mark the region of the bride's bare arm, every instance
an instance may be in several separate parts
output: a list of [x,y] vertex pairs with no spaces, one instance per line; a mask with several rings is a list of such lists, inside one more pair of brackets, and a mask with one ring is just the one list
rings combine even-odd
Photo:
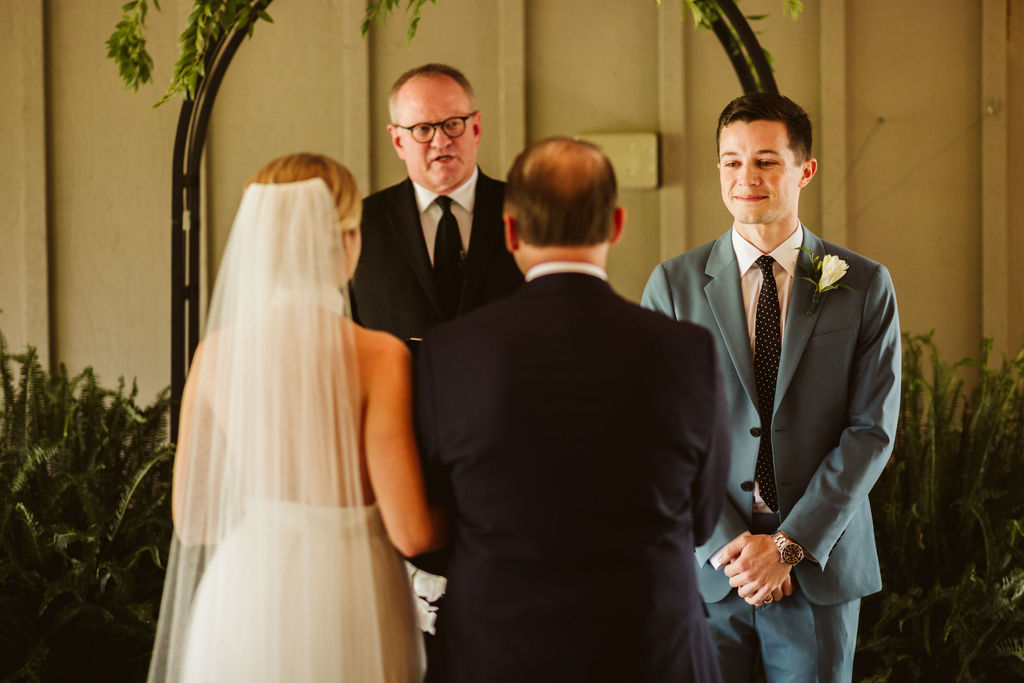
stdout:
[[364,423],[364,440],[368,473],[388,535],[395,546],[403,555],[411,557],[443,546],[447,539],[447,519],[442,509],[428,504],[420,461],[413,431],[410,355],[404,344],[390,335],[359,330],[357,336],[361,371],[366,399]]
[[[208,474],[208,464],[204,459],[189,451],[196,441],[194,431],[197,427],[197,403],[203,400],[196,395],[200,392],[197,384],[206,342],[199,344],[192,360],[189,374],[183,392],[173,471],[172,494],[172,517],[177,535],[186,546],[208,542],[205,531],[206,514],[202,507],[205,497],[199,488],[205,481]],[[197,473],[196,468],[203,470]]]

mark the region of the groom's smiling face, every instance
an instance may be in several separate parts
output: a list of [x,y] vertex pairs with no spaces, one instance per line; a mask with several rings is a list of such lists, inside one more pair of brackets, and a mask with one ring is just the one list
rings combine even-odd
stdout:
[[723,128],[719,138],[719,169],[723,201],[737,223],[744,225],[780,226],[789,230],[796,228],[800,191],[810,180],[816,169],[816,162],[812,157],[798,163],[791,148],[785,124],[778,121],[757,120],[748,122],[738,121]]

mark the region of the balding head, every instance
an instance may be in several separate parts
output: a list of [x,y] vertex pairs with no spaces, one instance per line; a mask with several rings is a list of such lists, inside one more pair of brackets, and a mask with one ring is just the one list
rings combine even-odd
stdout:
[[533,246],[589,246],[608,241],[613,233],[617,194],[616,178],[610,163],[597,147],[589,143],[562,137],[544,139],[530,146],[518,156],[508,174],[504,212],[515,219],[519,239]]

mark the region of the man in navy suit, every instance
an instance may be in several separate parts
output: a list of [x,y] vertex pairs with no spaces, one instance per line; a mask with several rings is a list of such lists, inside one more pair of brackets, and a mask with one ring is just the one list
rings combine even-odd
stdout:
[[607,283],[604,269],[608,248],[621,237],[626,215],[616,204],[616,180],[609,161],[591,144],[554,137],[531,146],[518,157],[509,174],[505,202],[505,241],[528,281],[517,293],[429,331],[421,347],[417,364],[416,411],[429,494],[449,505],[453,523],[447,602],[437,626],[451,682],[593,681],[712,682],[720,680],[692,561],[694,546],[706,541],[720,513],[728,456],[726,413],[713,340],[707,330],[645,310],[618,297]]
[[868,495],[889,458],[895,437],[900,389],[900,333],[893,284],[885,266],[814,236],[798,219],[799,194],[816,173],[817,163],[811,155],[811,123],[803,109],[780,94],[756,93],[734,99],[720,115],[717,134],[722,198],[734,218],[732,228],[719,238],[656,267],[644,291],[643,304],[677,319],[696,322],[709,328],[714,336],[729,406],[732,461],[724,510],[712,535],[696,552],[700,588],[707,605],[724,678],[730,683],[750,680],[759,655],[769,681],[850,681],[861,598],[882,588]]
[[364,199],[362,218],[362,251],[352,288],[355,319],[366,327],[387,331],[406,341],[421,338],[428,327],[511,293],[522,284],[522,276],[503,246],[501,216],[504,184],[486,176],[477,168],[477,151],[481,137],[481,117],[471,85],[460,71],[444,64],[427,64],[406,72],[394,83],[388,100],[392,123],[387,127],[396,153],[405,163],[409,178]]

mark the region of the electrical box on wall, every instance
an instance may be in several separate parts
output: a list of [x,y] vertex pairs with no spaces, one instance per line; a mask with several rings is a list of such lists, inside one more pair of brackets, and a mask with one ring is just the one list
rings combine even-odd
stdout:
[[659,167],[658,146],[658,135],[654,133],[597,133],[593,134],[583,134],[578,137],[598,146],[611,162],[620,188],[629,189],[654,189],[658,187],[658,171]]

